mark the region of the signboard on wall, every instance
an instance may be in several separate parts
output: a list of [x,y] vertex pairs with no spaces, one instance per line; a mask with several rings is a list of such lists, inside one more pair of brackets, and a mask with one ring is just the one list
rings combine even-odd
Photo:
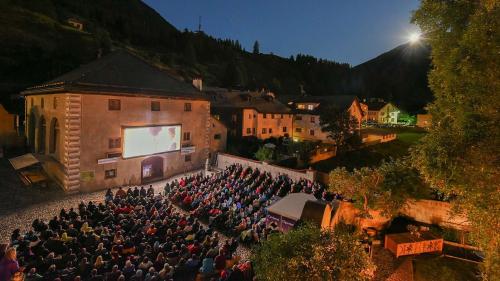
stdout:
[[81,171],[80,174],[80,180],[83,182],[89,182],[94,180],[95,176],[94,171]]
[[185,155],[194,153],[195,151],[195,146],[191,146],[187,147],[182,147],[181,150],[181,155]]

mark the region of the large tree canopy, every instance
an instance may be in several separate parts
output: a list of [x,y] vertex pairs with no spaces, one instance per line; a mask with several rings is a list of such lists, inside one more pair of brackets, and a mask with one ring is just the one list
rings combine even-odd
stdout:
[[297,280],[326,281],[355,281],[370,280],[373,275],[375,268],[367,254],[358,242],[357,237],[344,226],[339,226],[333,231],[329,230],[323,231],[312,225],[307,224],[284,234],[273,234],[257,248],[252,258],[258,280],[288,280],[293,281]]
[[486,254],[486,258],[483,268],[485,279],[497,281],[500,277],[500,175],[499,171],[500,127],[499,109],[500,105],[500,48],[500,2],[496,0],[446,0],[423,0],[420,7],[413,15],[413,22],[418,24],[431,47],[433,68],[429,74],[429,82],[436,99],[429,107],[433,123],[429,133],[413,153],[414,163],[428,181],[445,192],[455,194],[457,199],[453,201],[457,210],[465,212],[472,225],[471,233],[474,239]]

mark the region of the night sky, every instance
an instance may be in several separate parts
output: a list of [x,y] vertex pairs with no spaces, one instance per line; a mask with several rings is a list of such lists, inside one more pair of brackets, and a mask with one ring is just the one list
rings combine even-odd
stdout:
[[410,23],[411,11],[418,7],[419,0],[316,0],[312,1],[294,0],[248,0],[143,0],[178,29],[198,30],[198,17],[202,15],[202,31],[217,38],[228,38],[239,41],[246,50],[251,50],[255,40],[259,40],[261,53],[271,53],[286,57],[300,53],[307,54],[340,62],[347,62],[354,66],[406,42],[409,34],[418,29]]

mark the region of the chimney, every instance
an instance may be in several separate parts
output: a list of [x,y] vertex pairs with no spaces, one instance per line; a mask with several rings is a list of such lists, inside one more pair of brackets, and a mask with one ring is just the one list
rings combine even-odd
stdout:
[[199,90],[200,91],[202,91],[203,90],[202,85],[202,79],[200,78],[194,78],[192,81],[193,86]]

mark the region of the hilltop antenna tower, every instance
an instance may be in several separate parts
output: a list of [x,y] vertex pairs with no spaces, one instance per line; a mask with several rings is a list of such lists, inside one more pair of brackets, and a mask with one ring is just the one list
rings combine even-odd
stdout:
[[198,29],[198,33],[202,32],[201,31],[201,22],[202,18],[203,17],[199,16]]

